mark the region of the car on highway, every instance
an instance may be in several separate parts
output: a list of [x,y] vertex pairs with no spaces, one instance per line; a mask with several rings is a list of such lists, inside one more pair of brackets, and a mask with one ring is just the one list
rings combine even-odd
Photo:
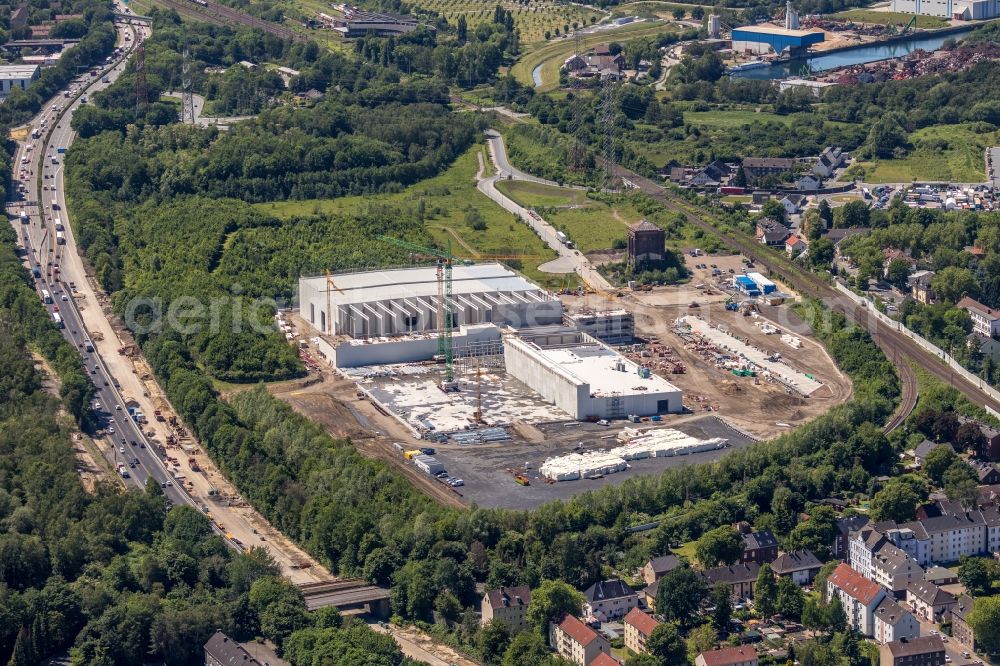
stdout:
[[123,447],[119,447],[119,453],[125,454],[125,448]]
[[66,294],[62,294],[61,299],[64,302],[68,302],[69,299],[67,295]]
[[115,432],[115,427],[112,425],[111,424],[108,428],[109,435],[110,434],[114,434]]

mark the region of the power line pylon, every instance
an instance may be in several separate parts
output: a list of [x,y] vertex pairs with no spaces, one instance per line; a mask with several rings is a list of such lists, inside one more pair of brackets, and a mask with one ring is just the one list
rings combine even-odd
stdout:
[[613,180],[613,165],[615,161],[615,142],[618,126],[620,86],[609,76],[603,83],[598,120],[602,134],[602,151],[606,161],[605,187],[610,188]]

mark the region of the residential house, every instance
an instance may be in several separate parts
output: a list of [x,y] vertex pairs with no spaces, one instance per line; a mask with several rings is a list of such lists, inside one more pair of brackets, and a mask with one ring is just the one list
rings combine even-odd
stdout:
[[974,599],[968,595],[962,595],[955,606],[952,611],[952,635],[953,639],[973,652],[978,651],[973,629],[968,622],[968,616],[972,612],[974,605]]
[[760,564],[773,562],[778,557],[778,541],[770,530],[760,530],[742,534],[744,549],[740,559],[742,563],[752,562]]
[[728,180],[731,173],[730,166],[719,160],[716,160],[694,173],[690,180],[691,185],[701,187],[719,186]]
[[799,177],[796,182],[798,189],[802,191],[815,191],[819,190],[822,184],[821,180],[812,175],[806,174]]
[[655,610],[657,591],[658,593],[659,579],[642,589],[642,598],[647,608]]
[[734,564],[730,566],[721,566],[700,572],[707,588],[712,588],[719,583],[724,583],[730,587],[732,598],[737,599],[752,598],[754,585],[761,565],[756,562]]
[[756,237],[759,242],[768,246],[782,246],[785,240],[790,234],[789,228],[779,221],[768,218],[758,220],[756,226]]
[[874,639],[879,643],[884,643],[918,637],[920,633],[920,625],[914,616],[890,597],[885,596],[876,607],[874,614]]
[[748,181],[771,175],[778,175],[792,171],[797,161],[790,158],[758,158],[750,157],[743,159],[742,166],[747,176]]
[[564,60],[563,67],[567,72],[577,72],[586,69],[588,66],[588,62],[583,56],[574,53]]
[[786,216],[798,214],[806,205],[806,197],[800,194],[788,194],[778,201],[785,208]]
[[784,243],[786,252],[789,256],[794,256],[803,252],[807,247],[805,240],[800,236],[794,234],[786,238]]
[[770,565],[773,573],[779,577],[789,577],[799,586],[811,583],[821,568],[821,563],[815,555],[809,550],[797,550],[780,554]]
[[619,660],[607,653],[602,652],[591,662],[591,666],[622,666],[622,664]]
[[673,554],[666,555],[652,558],[642,567],[641,572],[644,581],[649,585],[658,580],[667,573],[681,566],[681,562],[677,556]]
[[1000,431],[993,427],[968,418],[959,416],[960,425],[970,421],[978,426],[984,440],[974,453],[977,458],[994,461],[1000,460]]
[[204,666],[264,666],[257,659],[238,643],[220,631],[216,631],[203,646]]
[[923,467],[930,452],[940,446],[950,446],[950,445],[938,443],[925,439],[914,448],[913,454],[915,463],[919,466]]
[[757,205],[761,205],[765,203],[771,199],[771,193],[767,191],[763,190],[756,190],[751,193],[751,203],[756,206]]
[[646,642],[652,632],[660,623],[648,614],[634,607],[625,617],[623,621],[625,646],[637,654],[646,653]]
[[685,182],[687,179],[687,170],[681,166],[674,166],[667,170],[665,176],[672,182],[678,184]]
[[585,600],[584,611],[587,616],[596,618],[604,621],[625,616],[629,611],[638,606],[638,594],[621,579],[613,579],[595,582],[584,592]]
[[828,577],[826,583],[826,597],[831,599],[835,596],[839,598],[844,608],[850,626],[865,636],[874,637],[875,629],[875,609],[887,594],[886,590],[876,583],[866,578],[845,563],[841,563]]
[[519,632],[528,628],[526,616],[526,611],[531,599],[531,591],[529,586],[516,586],[514,587],[503,587],[486,591],[481,602],[481,624],[485,625],[490,622],[501,623],[507,626],[511,633]]
[[756,650],[750,645],[735,647],[725,647],[700,653],[695,660],[695,666],[758,666],[758,658]]
[[975,469],[980,485],[994,485],[1000,483],[1000,472],[994,464],[990,463],[975,463],[971,466]]
[[626,62],[624,56],[620,53],[615,55],[607,54],[591,54],[587,55],[573,54],[564,60],[563,67],[571,76],[582,77],[620,78],[622,72],[625,68]]
[[599,655],[603,653],[610,653],[610,643],[601,635],[574,616],[567,614],[558,623],[552,622],[549,626],[549,639],[550,645],[559,655],[578,666],[592,666]]
[[940,635],[930,635],[885,643],[879,647],[879,666],[945,666],[945,646]]
[[954,608],[957,603],[957,599],[954,595],[935,584],[927,581],[917,581],[910,584],[906,592],[906,600],[917,617],[931,622],[940,623]]
[[844,165],[845,155],[839,147],[827,147],[820,155],[816,163],[813,167],[813,173],[822,178],[829,178],[833,176],[836,169]]
[[911,297],[921,303],[926,304],[932,303],[934,299],[933,291],[931,288],[931,282],[936,273],[930,270],[920,270],[911,274],[907,279],[907,284],[910,289]]
[[969,297],[964,297],[955,305],[959,308],[965,309],[969,314],[973,324],[973,332],[987,338],[996,337],[1000,330],[1000,310],[994,310]]
[[834,541],[831,545],[831,553],[834,558],[845,560],[848,558],[850,537],[851,533],[859,530],[869,523],[869,519],[865,516],[859,514],[838,519],[836,526],[836,534]]

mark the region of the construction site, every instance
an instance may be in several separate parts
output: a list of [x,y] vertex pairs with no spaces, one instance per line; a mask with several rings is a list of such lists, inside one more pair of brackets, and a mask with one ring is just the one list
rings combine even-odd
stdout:
[[430,494],[448,503],[526,508],[605,484],[715,458],[730,450],[789,430],[848,398],[852,388],[805,326],[783,305],[771,305],[793,297],[787,288],[751,271],[757,291],[731,277],[743,267],[740,257],[713,257],[721,266],[690,262],[694,285],[658,287],[651,290],[555,296],[498,263],[453,265],[446,253],[438,253],[436,266],[302,277],[298,312],[279,312],[278,323],[317,376],[297,390],[274,393],[339,437],[349,437],[363,454],[389,461]]

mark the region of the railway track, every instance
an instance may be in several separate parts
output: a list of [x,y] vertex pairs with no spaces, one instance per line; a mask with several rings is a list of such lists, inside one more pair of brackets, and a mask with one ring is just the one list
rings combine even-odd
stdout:
[[805,270],[746,236],[725,231],[691,211],[692,204],[672,195],[666,188],[619,165],[612,165],[612,173],[632,182],[636,188],[652,197],[669,209],[683,215],[687,221],[718,237],[731,248],[791,280],[797,290],[809,297],[819,299],[832,310],[843,314],[851,321],[865,328],[896,368],[900,379],[901,397],[897,410],[884,428],[887,433],[899,427],[915,407],[918,399],[917,377],[909,362],[912,361],[942,382],[955,388],[975,404],[996,410],[1000,409],[1000,403],[984,393],[975,385],[956,373],[941,360],[922,349],[917,343],[870,315],[869,311],[845,297],[819,276]]
[[306,41],[306,37],[297,33],[290,29],[258,18],[227,6],[206,0],[204,4],[191,2],[190,0],[153,0],[158,4],[177,10],[181,14],[197,17],[205,21],[219,25],[231,26],[235,24],[256,28],[281,38],[299,42]]

